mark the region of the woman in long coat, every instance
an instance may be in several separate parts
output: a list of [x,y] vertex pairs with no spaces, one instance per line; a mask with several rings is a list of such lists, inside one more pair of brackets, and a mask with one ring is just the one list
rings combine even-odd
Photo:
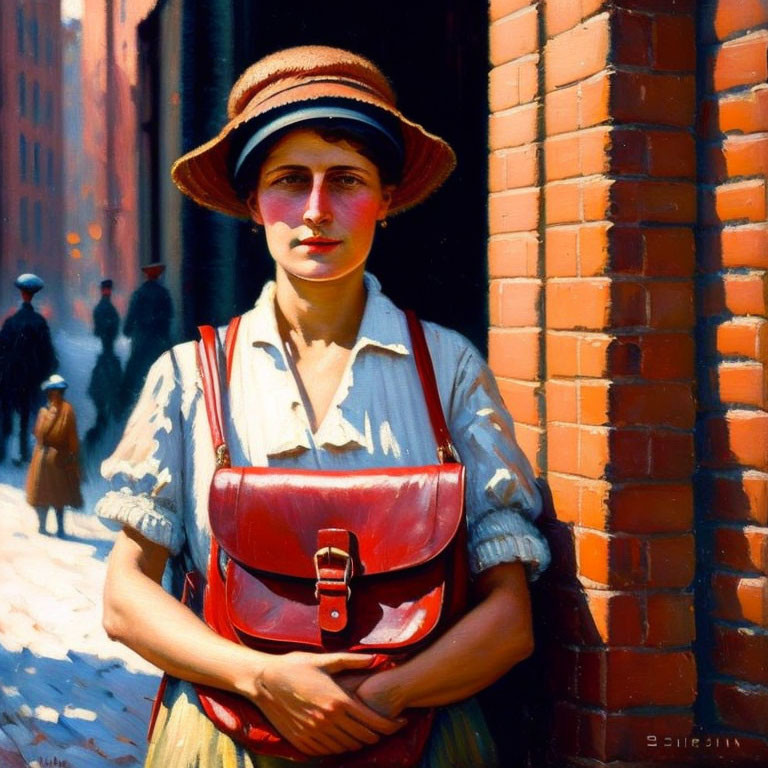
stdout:
[[45,534],[48,509],[54,507],[57,519],[57,536],[64,537],[63,516],[65,506],[80,508],[83,504],[80,488],[80,470],[78,460],[79,445],[74,408],[63,398],[67,383],[60,375],[54,374],[40,387],[47,393],[48,403],[39,410],[34,430],[36,442],[27,478],[26,494],[28,503],[35,508],[38,515],[40,532]]

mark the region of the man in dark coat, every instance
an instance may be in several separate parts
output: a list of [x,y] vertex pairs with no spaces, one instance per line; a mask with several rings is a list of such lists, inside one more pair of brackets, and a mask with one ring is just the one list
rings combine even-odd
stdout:
[[21,292],[22,306],[16,313],[6,319],[0,331],[0,391],[2,395],[2,424],[0,436],[0,460],[4,460],[7,439],[12,431],[14,413],[19,413],[19,457],[14,463],[26,463],[29,459],[29,423],[30,413],[40,394],[40,385],[58,368],[58,361],[55,354],[47,321],[31,306],[32,298],[43,286],[43,280],[34,274],[24,273],[17,278],[15,285]]
[[125,409],[131,408],[136,400],[152,363],[171,346],[170,332],[173,310],[170,292],[157,281],[165,268],[163,264],[153,263],[141,267],[147,279],[132,295],[122,333],[131,339],[131,352],[127,362],[123,380],[123,405]]
[[94,334],[102,340],[102,351],[98,357],[90,379],[88,393],[96,406],[97,416],[95,424],[86,432],[86,443],[90,448],[100,439],[111,419],[117,419],[120,411],[120,394],[122,375],[121,364],[114,351],[114,343],[119,329],[120,319],[117,311],[111,301],[113,283],[111,279],[101,280],[101,298],[93,311],[93,320]]

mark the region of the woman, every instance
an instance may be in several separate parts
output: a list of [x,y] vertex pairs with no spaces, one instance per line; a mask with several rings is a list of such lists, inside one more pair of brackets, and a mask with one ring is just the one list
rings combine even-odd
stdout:
[[83,503],[80,488],[80,476],[78,460],[79,444],[74,409],[63,397],[68,384],[59,374],[54,374],[41,385],[41,389],[46,392],[48,403],[39,410],[34,430],[36,442],[27,478],[26,493],[28,503],[35,508],[38,516],[40,533],[46,533],[46,525],[49,506],[54,508],[57,521],[57,537],[65,538],[63,519],[65,506],[80,508]]
[[[121,444],[102,469],[115,488],[99,503],[98,514],[123,526],[110,559],[105,594],[106,631],[173,675],[149,749],[148,766],[239,765],[267,766],[289,764],[247,751],[216,730],[203,714],[190,682],[236,692],[254,702],[285,739],[311,758],[357,750],[395,732],[404,724],[400,714],[412,707],[439,707],[420,765],[494,766],[494,749],[472,696],[530,653],[532,643],[526,574],[534,576],[549,562],[547,547],[530,521],[541,508],[530,468],[515,442],[512,425],[487,366],[463,336],[431,324],[425,326],[443,409],[467,475],[466,501],[474,607],[433,644],[397,668],[366,674],[371,657],[365,654],[261,653],[223,639],[159,585],[169,555],[204,573],[210,548],[207,495],[216,462],[192,343],[179,345],[154,364]],[[349,471],[371,467],[406,467],[435,464],[435,447],[403,315],[384,295],[365,267],[377,224],[427,197],[451,172],[455,159],[448,145],[398,113],[388,81],[371,62],[344,50],[303,46],[279,52],[252,65],[232,88],[228,123],[218,137],[178,160],[171,174],[182,191],[209,208],[250,219],[264,229],[277,276],[242,320],[232,353],[226,422],[233,465]]]

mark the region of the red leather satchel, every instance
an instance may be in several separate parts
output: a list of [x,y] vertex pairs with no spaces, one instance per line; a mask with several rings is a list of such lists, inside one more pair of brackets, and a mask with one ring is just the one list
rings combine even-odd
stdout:
[[[374,469],[345,472],[231,466],[222,428],[221,390],[215,329],[202,326],[198,357],[217,464],[210,490],[209,509],[212,539],[203,604],[203,618],[218,634],[255,649],[278,654],[295,650],[322,652],[348,651],[377,654],[373,670],[396,665],[434,640],[466,610],[468,577],[464,512],[464,468],[456,459],[440,404],[434,373],[420,322],[412,313],[407,313],[414,354],[435,435],[439,464],[419,467]],[[254,752],[302,761],[309,758],[284,739],[254,705],[238,695],[196,684],[203,710],[219,729]],[[323,759],[322,765],[407,767],[417,764],[429,735],[433,713],[429,708],[404,711],[408,725],[369,748]],[[225,347],[228,375],[237,325],[229,327]]]

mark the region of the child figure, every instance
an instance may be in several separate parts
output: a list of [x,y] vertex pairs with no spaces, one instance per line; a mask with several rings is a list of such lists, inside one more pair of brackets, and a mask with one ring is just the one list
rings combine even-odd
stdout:
[[41,389],[47,393],[48,404],[40,409],[34,429],[36,442],[27,478],[26,494],[28,503],[35,508],[38,515],[40,533],[46,533],[46,520],[49,507],[53,506],[57,519],[57,537],[64,538],[63,514],[65,506],[80,508],[83,504],[80,488],[80,472],[78,460],[79,443],[77,434],[75,414],[72,405],[64,399],[64,391],[68,385],[60,375],[54,374],[41,385]]

